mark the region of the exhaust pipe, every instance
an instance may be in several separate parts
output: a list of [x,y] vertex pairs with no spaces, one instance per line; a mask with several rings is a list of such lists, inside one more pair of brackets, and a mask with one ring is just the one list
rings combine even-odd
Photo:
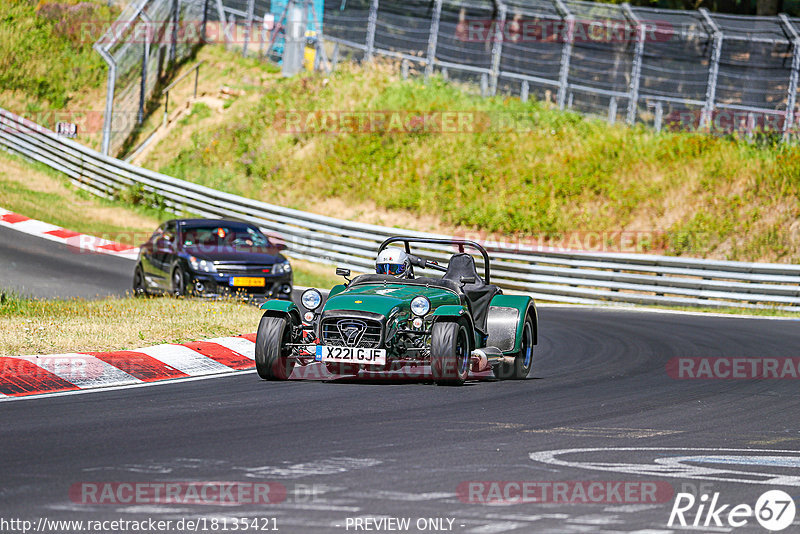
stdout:
[[[483,349],[475,349],[471,354],[471,368],[472,372],[479,372],[491,369],[492,365],[500,363],[507,364],[512,364],[516,361],[514,356],[505,356],[497,349],[492,347],[488,347]],[[491,363],[488,361],[491,356]]]
[[490,369],[490,367],[486,353],[480,349],[475,349],[471,354],[471,372],[481,372]]

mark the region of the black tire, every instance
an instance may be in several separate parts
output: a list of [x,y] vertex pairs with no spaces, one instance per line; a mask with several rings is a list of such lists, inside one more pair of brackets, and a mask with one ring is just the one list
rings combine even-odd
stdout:
[[336,375],[357,375],[359,371],[359,366],[355,364],[339,363],[326,363],[326,368],[329,373]]
[[134,273],[132,285],[133,292],[134,296],[146,296],[150,293],[147,290],[143,272],[141,265],[137,264]]
[[171,277],[171,294],[176,297],[186,296],[186,276],[183,269],[180,265],[176,265],[173,269]]
[[291,374],[295,365],[295,361],[289,359],[292,349],[286,345],[292,342],[292,326],[290,317],[269,316],[265,314],[261,319],[257,333],[255,352],[255,360],[257,373],[262,379],[271,380],[287,380]]
[[533,366],[533,322],[529,314],[527,315],[523,326],[522,341],[521,349],[515,356],[514,362],[510,364],[503,364],[493,367],[493,373],[496,378],[501,379],[508,379],[523,380],[527,378]]
[[468,377],[471,353],[469,343],[469,336],[467,327],[461,321],[438,321],[433,324],[431,335],[431,370],[434,382],[438,385],[462,385]]

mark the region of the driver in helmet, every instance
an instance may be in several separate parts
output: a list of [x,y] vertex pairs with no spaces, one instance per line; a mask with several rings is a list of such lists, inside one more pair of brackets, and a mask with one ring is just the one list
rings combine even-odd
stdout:
[[405,251],[400,248],[394,247],[388,247],[380,252],[376,260],[376,273],[394,276],[398,278],[413,278],[413,273],[409,256]]

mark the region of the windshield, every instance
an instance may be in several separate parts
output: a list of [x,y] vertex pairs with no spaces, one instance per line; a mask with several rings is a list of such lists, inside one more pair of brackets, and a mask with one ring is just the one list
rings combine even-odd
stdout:
[[187,247],[224,247],[247,248],[269,248],[271,244],[266,236],[253,228],[235,229],[223,225],[219,226],[195,227],[183,230],[183,245]]

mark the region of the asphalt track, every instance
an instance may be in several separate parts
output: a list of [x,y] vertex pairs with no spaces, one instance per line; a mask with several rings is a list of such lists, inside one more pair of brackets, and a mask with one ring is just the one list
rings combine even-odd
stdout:
[[[367,532],[353,528],[355,518],[410,518],[411,528],[399,532],[432,532],[416,526],[417,519],[452,518],[451,532],[491,533],[500,532],[635,532],[655,534],[681,530],[667,526],[673,499],[662,502],[546,503],[491,505],[462,502],[458,495],[459,484],[469,481],[615,481],[667,483],[676,491],[719,492],[721,503],[753,503],[765,490],[784,489],[800,503],[800,391],[797,380],[674,380],[664,369],[670,358],[692,356],[796,357],[800,341],[800,322],[546,306],[539,311],[541,337],[531,378],[520,382],[473,381],[460,388],[443,388],[420,381],[354,380],[263,382],[253,372],[222,378],[0,403],[0,532],[20,532],[2,524],[1,519],[139,520],[149,518],[165,520],[228,518],[227,531],[233,531],[233,518],[274,518],[280,533]],[[214,505],[147,503],[86,504],[69,489],[84,482],[187,482],[192,481],[278,482],[287,488],[287,499],[271,504]],[[746,527],[698,527],[692,532],[767,532],[751,518]],[[725,473],[681,471],[672,459],[688,456],[683,465],[725,468]],[[542,461],[545,451],[579,448],[598,450],[550,455],[565,463]],[[764,481],[764,473],[784,476],[780,481]],[[800,532],[798,520],[784,532]],[[715,449],[749,449],[742,453]],[[51,532],[78,531],[61,527]]]
[[42,298],[67,298],[72,297],[91,298],[100,296],[121,295],[130,290],[134,264],[129,260],[108,255],[82,252],[63,244],[51,241],[0,226],[0,289],[12,289],[24,295]]

